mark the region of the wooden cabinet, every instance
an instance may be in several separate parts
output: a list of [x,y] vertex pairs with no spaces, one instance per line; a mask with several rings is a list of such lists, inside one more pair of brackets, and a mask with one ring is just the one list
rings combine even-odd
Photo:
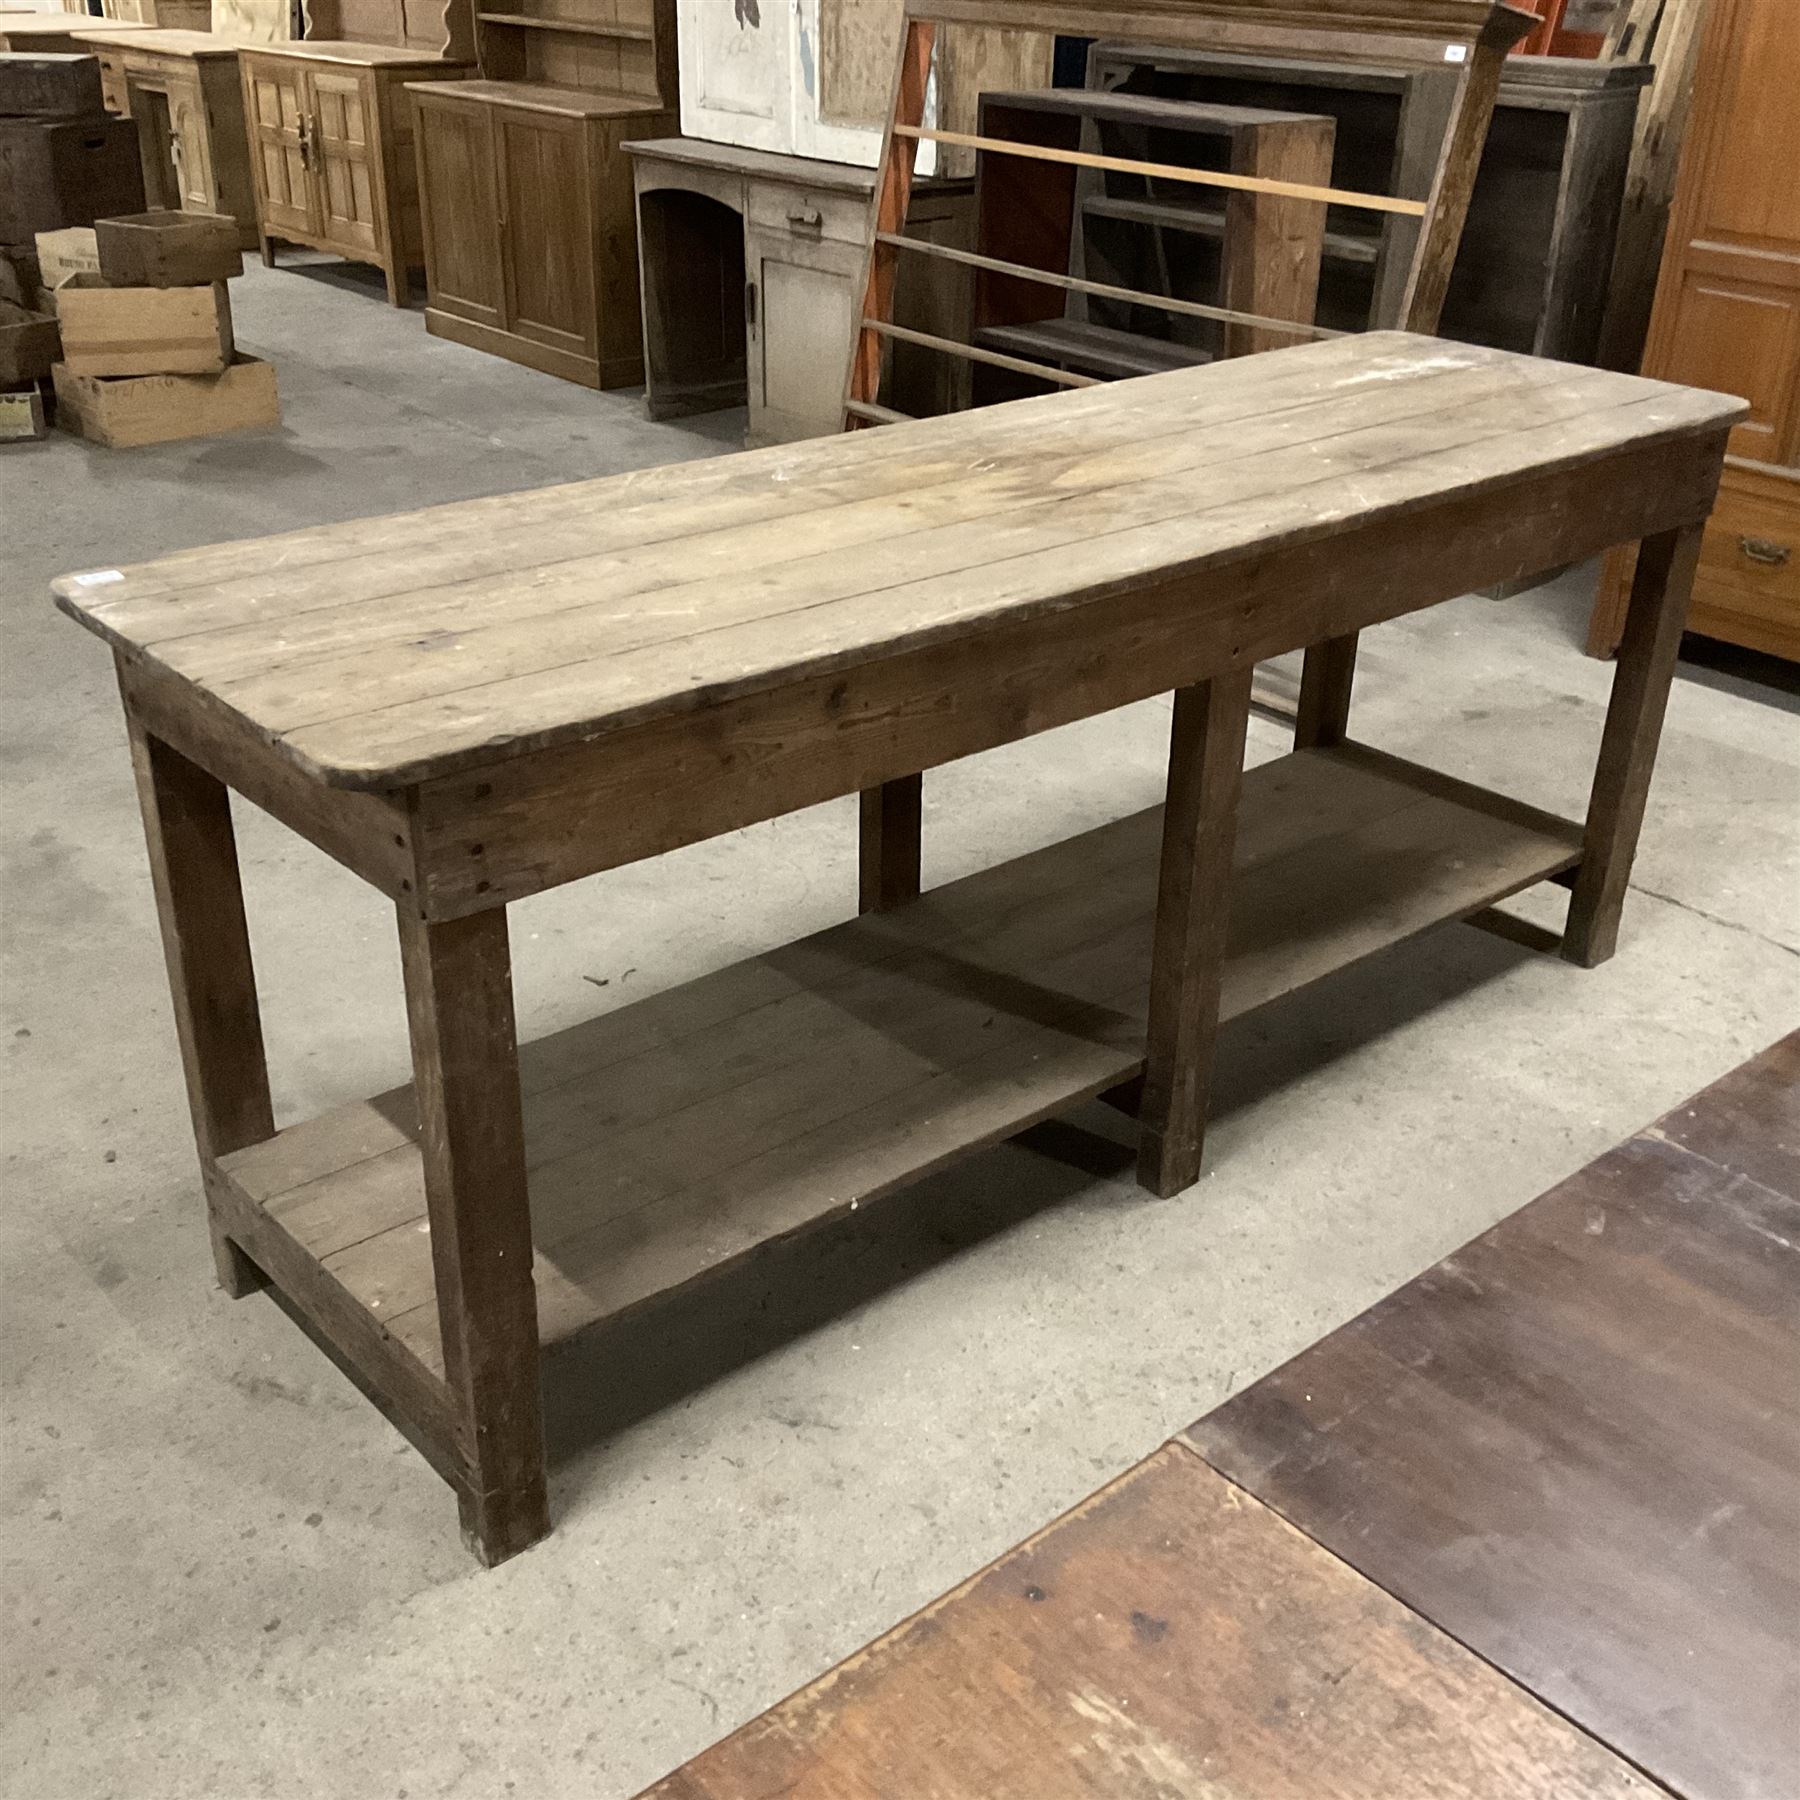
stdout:
[[430,332],[591,387],[631,386],[643,379],[629,166],[620,146],[625,138],[668,119],[645,112],[640,101],[521,84],[469,81],[416,89],[419,176],[429,290],[426,320]]
[[[874,167],[891,104],[896,52],[903,23],[902,0],[792,0],[792,4],[732,4],[719,0],[679,0],[681,130],[687,137],[775,153]],[[966,132],[974,130],[979,93],[985,89],[1047,84],[1051,78],[1052,42],[1042,34],[962,25],[939,33],[927,122]],[[967,175],[973,167],[967,153],[952,151],[941,172]],[[938,172],[937,145],[921,144],[920,172]]]
[[[1751,415],[1732,431],[1718,506],[1706,532],[1689,618],[1691,630],[1800,661],[1800,178],[1800,109],[1794,103],[1792,74],[1800,65],[1800,14],[1789,0],[1714,0],[1699,58],[1696,91],[1642,371],[1651,376],[1744,396]],[[1618,643],[1633,559],[1617,553],[1608,562],[1590,629],[1590,650],[1607,655]]]
[[377,266],[385,273],[390,301],[400,307],[408,301],[408,270],[424,261],[409,83],[455,83],[468,68],[410,48],[374,44],[307,42],[242,49],[240,56],[244,112],[250,135],[255,198],[263,260],[273,265],[275,240],[298,243]]
[[416,90],[418,182],[421,194],[428,287],[427,328],[436,334],[596,388],[636,385],[642,378],[635,218],[624,141],[669,130],[675,86],[673,0],[514,0],[519,10],[477,12],[483,79]]
[[[746,443],[751,447],[833,433],[842,428],[843,363],[863,289],[873,171],[683,138],[631,143],[637,206],[647,412],[658,419],[737,405],[747,407]],[[967,365],[899,344],[889,386],[897,405],[918,416],[958,410],[967,404]],[[895,314],[900,323],[944,336],[966,331],[969,302],[968,272],[942,262],[924,282],[901,280]],[[931,179],[915,188],[907,232],[964,249],[972,248],[972,183]]]
[[79,46],[100,56],[107,104],[136,121],[147,205],[153,208],[206,212],[237,218],[245,247],[257,244],[256,207],[239,77],[237,44],[203,31],[152,29],[120,32],[108,27],[78,32]]

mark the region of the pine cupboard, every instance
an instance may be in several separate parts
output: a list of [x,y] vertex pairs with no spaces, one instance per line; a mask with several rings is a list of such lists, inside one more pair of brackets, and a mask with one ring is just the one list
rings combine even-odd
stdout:
[[242,46],[240,64],[263,259],[272,266],[277,240],[305,245],[381,268],[394,306],[408,304],[408,270],[424,261],[409,84],[457,80],[475,73],[471,0],[313,0],[308,13],[313,36],[302,42]]
[[238,220],[243,247],[257,245],[256,205],[240,86],[237,42],[204,31],[137,29],[123,31],[109,25],[76,33],[78,46],[99,56],[107,104],[136,122],[148,207],[230,216]]
[[[1692,111],[1642,370],[1647,375],[1746,397],[1752,410],[1731,434],[1718,504],[1704,535],[1688,622],[1693,631],[1800,662],[1800,180],[1800,109],[1794,98],[1794,74],[1800,67],[1800,11],[1791,0],[1714,0],[1700,54]],[[1590,625],[1589,651],[1604,656],[1619,645],[1635,558],[1627,551],[1610,557]]]
[[621,147],[627,139],[670,126],[671,115],[646,112],[641,100],[519,83],[472,81],[421,86],[413,91],[428,286],[427,327],[435,334],[597,389],[638,385],[643,369],[631,169]]
[[675,105],[674,0],[510,0],[510,10],[477,10],[478,47],[484,79],[416,88],[418,173],[428,286],[427,327],[431,332],[591,387],[635,386],[643,377],[632,173],[622,144],[672,131]]

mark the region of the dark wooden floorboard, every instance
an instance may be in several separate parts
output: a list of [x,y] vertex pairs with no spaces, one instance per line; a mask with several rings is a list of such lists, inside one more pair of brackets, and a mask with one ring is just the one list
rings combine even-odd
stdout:
[[958,1589],[656,1785],[642,1800],[1227,1800],[1649,1800],[1656,1787],[1229,1483],[1182,1446],[1171,1444]]
[[1192,1427],[1185,1439],[1215,1466],[1374,1581],[1688,1800],[1787,1800],[1800,1791],[1800,1036],[1796,1034],[1594,1163]]

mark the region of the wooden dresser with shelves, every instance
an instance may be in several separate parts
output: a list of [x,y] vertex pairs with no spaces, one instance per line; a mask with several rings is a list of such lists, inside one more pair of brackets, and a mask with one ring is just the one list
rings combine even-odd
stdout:
[[239,55],[262,256],[272,266],[276,241],[305,245],[382,269],[392,304],[407,305],[410,269],[424,263],[410,89],[417,84],[457,81],[473,73],[472,21],[467,0],[314,0],[310,17],[315,36],[301,42],[244,46]]
[[[1731,432],[1718,502],[1703,539],[1688,621],[1694,632],[1800,662],[1800,181],[1800,114],[1792,95],[1792,74],[1800,64],[1800,13],[1789,0],[1714,0],[1700,54],[1695,96],[1642,370],[1646,375],[1745,396],[1752,413]],[[1591,621],[1588,647],[1595,655],[1610,655],[1621,639],[1635,554],[1617,550],[1608,560]]]
[[430,332],[591,387],[636,386],[643,378],[636,235],[631,168],[621,146],[627,141],[673,130],[676,81],[673,0],[513,0],[504,8],[478,8],[475,18],[483,80],[415,87],[418,175],[428,287],[427,325]]
[[147,206],[153,208],[194,211],[235,217],[244,247],[257,245],[256,205],[238,71],[238,43],[209,32],[172,29],[120,29],[107,25],[76,33],[77,45],[99,57],[103,91],[108,109],[132,118],[137,124]]

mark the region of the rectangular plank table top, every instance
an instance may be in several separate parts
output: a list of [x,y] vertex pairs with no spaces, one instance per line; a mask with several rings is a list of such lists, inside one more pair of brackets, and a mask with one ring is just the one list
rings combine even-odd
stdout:
[[1215,1467],[1425,1617],[1688,1800],[1771,1800],[1800,1791],[1800,1034],[1793,1035],[1612,1151],[1192,1426],[1185,1439]]
[[[1176,582],[1196,624],[1234,607],[1246,616],[1232,654],[1268,655],[1321,636],[1317,616],[1300,617],[1291,590],[1246,603],[1242,586],[1204,578],[1282,547],[1331,540],[1556,470],[1573,473],[1631,448],[1720,435],[1746,410],[1735,398],[1401,333],[1375,333],[906,425],[177,554],[139,567],[85,571],[55,583],[59,605],[126,655],[167,674],[316,780],[345,788],[393,789],[1076,608],[1096,608]],[[1273,636],[1255,629],[1286,606]]]

